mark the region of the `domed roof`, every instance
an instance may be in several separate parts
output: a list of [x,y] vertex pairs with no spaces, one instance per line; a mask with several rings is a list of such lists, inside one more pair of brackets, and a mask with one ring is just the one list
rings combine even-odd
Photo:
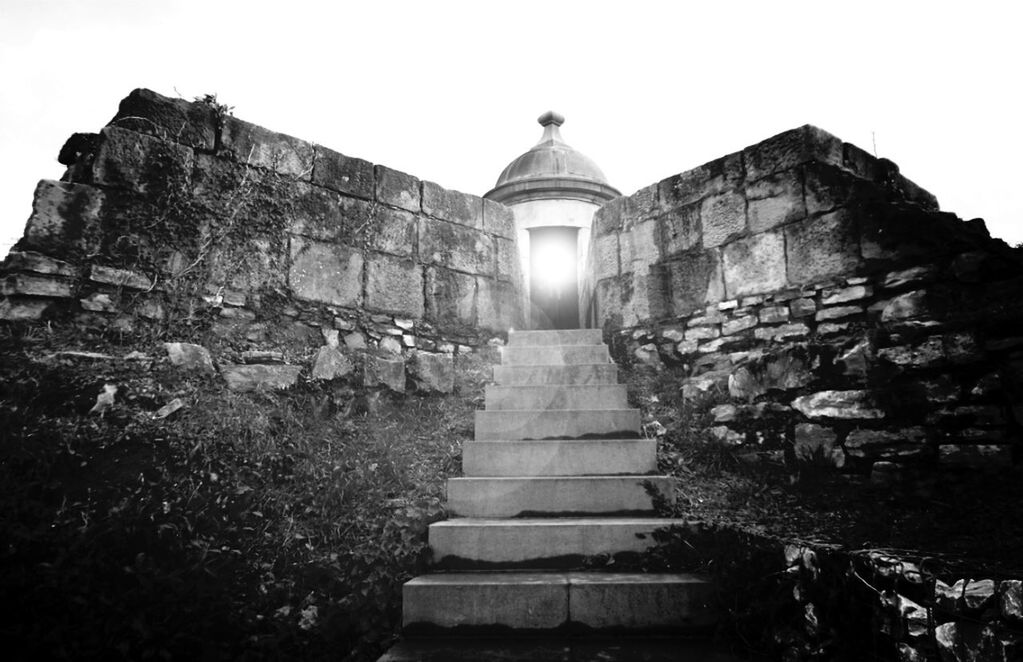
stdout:
[[609,185],[603,173],[593,160],[574,149],[562,140],[559,128],[565,121],[564,116],[549,110],[536,120],[545,128],[540,141],[532,148],[512,161],[501,174],[494,188],[484,196],[505,204],[511,204],[539,199],[575,199],[601,204],[622,194]]

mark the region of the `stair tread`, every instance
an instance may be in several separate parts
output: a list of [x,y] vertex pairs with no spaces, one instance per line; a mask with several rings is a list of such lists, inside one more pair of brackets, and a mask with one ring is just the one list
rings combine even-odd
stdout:
[[419,576],[406,583],[411,586],[491,585],[519,585],[542,584],[546,585],[619,584],[708,584],[709,580],[702,576],[689,573],[614,573],[579,571],[533,571],[525,572],[514,570],[501,571],[471,572],[441,572]]
[[605,662],[674,662],[685,659],[697,662],[738,662],[742,659],[711,643],[684,637],[603,637],[587,634],[586,638],[574,637],[456,638],[434,639],[410,639],[399,642],[380,658],[377,662],[479,662],[483,660],[499,660],[503,662],[591,662],[596,659]]
[[647,480],[657,478],[666,480],[672,478],[664,474],[623,474],[621,475],[592,475],[570,476],[464,476],[447,478],[448,481],[557,481],[604,481]]
[[448,528],[487,526],[514,527],[530,527],[585,526],[604,527],[630,525],[683,526],[693,524],[687,520],[672,518],[644,517],[609,517],[605,518],[591,517],[564,517],[562,518],[523,518],[509,519],[487,518],[460,518],[440,521],[433,523],[429,527]]

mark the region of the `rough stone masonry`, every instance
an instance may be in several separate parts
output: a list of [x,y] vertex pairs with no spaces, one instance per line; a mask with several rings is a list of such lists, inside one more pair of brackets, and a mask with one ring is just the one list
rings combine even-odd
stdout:
[[[728,396],[714,411],[716,436],[756,454],[883,476],[948,467],[1001,470],[1020,465],[1023,415],[1023,263],[1020,252],[989,236],[982,222],[939,211],[935,197],[901,175],[896,165],[806,125],[604,204],[595,215],[589,253],[590,317],[635,362],[683,367],[690,396],[718,388]],[[113,120],[97,134],[74,134],[61,149],[62,180],[40,182],[25,233],[3,265],[0,317],[5,323],[74,325],[142,334],[159,327],[164,338],[198,328],[238,351],[214,353],[221,373],[237,388],[286,387],[304,371],[326,380],[362,366],[367,384],[446,390],[456,381],[458,358],[500,340],[509,328],[522,328],[522,281],[511,213],[507,207],[239,120],[211,98],[190,103],[138,89],[123,100]]]
[[166,336],[199,330],[245,351],[218,357],[221,372],[233,388],[286,387],[296,380],[311,348],[317,352],[310,365],[313,378],[331,379],[351,372],[351,357],[365,367],[365,382],[404,391],[406,386],[450,392],[455,362],[511,327],[521,326],[520,278],[510,210],[504,206],[236,119],[212,99],[190,103],[139,89],[123,100],[115,117],[97,134],[74,134],[61,149],[59,161],[69,167],[60,181],[41,180],[24,234],[3,264],[0,318],[7,322],[69,324],[141,335],[160,327]]
[[654,366],[683,366],[689,376],[685,389],[690,395],[720,388],[727,400],[713,409],[716,437],[754,453],[892,478],[907,469],[925,472],[937,467],[1005,469],[1023,460],[1023,251],[991,238],[980,218],[967,222],[939,210],[936,198],[901,175],[894,163],[873,156],[814,127],[804,126],[659,182],[602,207],[595,216],[589,266],[596,284],[590,307],[595,320],[617,339],[633,360]]

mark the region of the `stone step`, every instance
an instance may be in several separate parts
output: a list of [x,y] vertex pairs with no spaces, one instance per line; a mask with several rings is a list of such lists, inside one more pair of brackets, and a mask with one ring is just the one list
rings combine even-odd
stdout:
[[508,366],[517,365],[572,365],[605,364],[610,362],[607,345],[566,345],[544,346],[506,346],[501,349],[502,365]]
[[653,531],[671,526],[688,526],[684,519],[634,518],[621,518],[452,519],[431,524],[429,528],[429,540],[434,565],[442,568],[469,570],[491,567],[578,568],[585,558],[598,555],[639,554],[654,546]]
[[521,385],[563,385],[614,384],[618,383],[618,367],[612,363],[603,363],[599,364],[562,366],[513,366],[499,365],[493,367],[493,377],[497,384],[510,386]]
[[475,440],[571,439],[595,437],[625,439],[638,437],[640,429],[640,413],[638,409],[580,409],[572,410],[475,411]]
[[527,386],[486,386],[485,397],[487,410],[555,410],[578,409],[628,409],[626,386],[618,384],[592,384],[587,385]]
[[482,662],[489,661],[512,662],[677,662],[681,660],[695,662],[748,662],[748,657],[739,657],[722,644],[686,637],[643,634],[610,636],[587,632],[586,636],[497,636],[406,639],[394,645],[376,662]]
[[653,501],[644,488],[644,483],[649,483],[666,499],[673,500],[673,480],[665,476],[572,476],[568,477],[464,477],[447,479],[447,504],[449,512],[462,517],[491,518],[562,516],[603,514],[610,515],[648,515],[654,512]]
[[575,627],[615,631],[670,631],[678,635],[685,631],[705,631],[716,623],[713,586],[703,578],[685,574],[653,574],[574,572],[557,573],[448,573],[419,576],[403,585],[403,620],[406,633],[456,628],[464,631],[511,628],[529,631],[546,631]]
[[556,345],[572,345],[576,344],[587,345],[601,344],[603,341],[601,329],[571,329],[567,330],[551,330],[513,331],[508,334],[508,346],[528,345],[533,346]]
[[469,477],[508,476],[512,477],[646,474],[656,471],[656,441],[652,439],[595,439],[591,440],[549,440],[535,441],[517,440],[470,441],[463,444],[462,466],[464,475]]

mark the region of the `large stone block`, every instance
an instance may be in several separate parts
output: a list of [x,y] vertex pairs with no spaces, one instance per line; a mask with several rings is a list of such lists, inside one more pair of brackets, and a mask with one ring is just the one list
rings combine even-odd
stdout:
[[164,140],[176,142],[198,149],[209,151],[214,149],[216,140],[217,112],[213,104],[200,101],[194,102],[166,97],[146,89],[135,89],[121,101],[116,116],[109,122],[110,126],[151,135]]
[[488,278],[478,277],[477,285],[476,323],[478,327],[498,331],[506,331],[512,328],[522,328],[524,324],[520,293],[517,287],[510,283],[497,281]]
[[803,184],[799,170],[784,170],[747,185],[745,191],[748,202],[748,219],[751,232],[761,232],[806,217],[807,212],[803,194]]
[[252,234],[242,242],[226,242],[211,249],[207,262],[209,266],[210,284],[217,285],[225,285],[229,288],[240,292],[256,290],[266,287],[277,289],[285,287],[288,274],[288,248],[281,240],[280,236],[274,237]]
[[287,135],[275,132],[236,118],[228,117],[224,122],[222,133],[222,148],[233,155],[239,162],[265,169],[306,181],[311,181],[314,159],[314,144]]
[[861,204],[879,197],[880,189],[865,181],[852,175],[836,166],[815,163],[804,166],[806,209],[808,214],[815,215],[853,204]]
[[591,244],[591,262],[593,266],[592,270],[593,278],[598,281],[605,278],[618,276],[620,272],[619,253],[619,235],[615,233],[595,237]]
[[617,278],[607,278],[599,280],[595,288],[596,313],[599,326],[609,324],[614,327],[623,326],[623,317],[621,312],[622,304],[622,279],[627,277],[619,277]]
[[195,153],[190,183],[193,200],[207,210],[222,214],[226,204],[231,206],[231,212],[244,215],[247,223],[262,222],[272,212],[276,221],[279,205],[265,205],[269,196],[263,195],[270,188],[267,181],[270,173],[233,161],[224,155],[218,156],[206,153]]
[[375,167],[376,183],[375,196],[377,201],[414,212],[421,212],[421,181],[414,176],[382,166],[378,165]]
[[98,250],[101,239],[100,221],[106,196],[101,190],[90,186],[46,180],[42,180],[36,187],[32,213],[28,220],[23,237],[19,243],[19,248],[30,248],[54,255],[63,256],[70,254],[91,254]]
[[406,211],[394,209],[368,201],[341,195],[323,188],[299,183],[293,187],[296,192],[291,209],[292,217],[288,228],[291,232],[320,240],[347,244],[354,247],[363,247],[405,257],[411,256],[414,251],[416,236],[416,216]]
[[492,275],[495,270],[494,238],[480,231],[460,225],[435,219],[419,217],[418,222],[419,244],[419,255],[422,262],[474,274]]
[[809,283],[840,275],[847,276],[855,274],[862,264],[859,248],[859,239],[853,215],[844,209],[815,218],[811,218],[786,227],[785,232],[787,249],[789,281],[793,283]]
[[727,192],[705,199],[702,203],[700,211],[703,244],[705,248],[715,247],[724,244],[737,235],[743,233],[746,229],[746,201],[741,193]]
[[626,326],[634,326],[640,322],[665,315],[668,307],[669,285],[670,273],[666,267],[639,270],[622,276],[621,303],[622,323]]
[[365,304],[367,308],[395,313],[415,318],[421,318],[424,312],[423,279],[422,267],[409,260],[403,260],[387,256],[371,254],[366,265],[367,272]]
[[288,283],[295,296],[301,299],[343,306],[358,306],[362,301],[363,254],[345,246],[310,240],[292,234],[290,242],[291,259],[288,274]]
[[364,232],[366,244],[371,248],[375,250],[403,257],[410,257],[414,254],[417,234],[417,216],[409,212],[376,205],[374,208],[372,224]]
[[624,218],[625,206],[625,197],[618,197],[606,203],[595,212],[593,218],[592,230],[594,235],[598,236],[614,232],[619,232],[622,228]]
[[94,184],[126,189],[137,192],[172,191],[177,187],[186,187],[190,182],[193,165],[193,149],[180,144],[161,140],[152,136],[113,127],[103,128],[98,150],[92,164],[92,175]]
[[658,184],[652,184],[638,190],[634,193],[624,199],[625,205],[624,209],[627,217],[633,221],[641,220],[649,217],[657,211]]
[[514,238],[515,232],[514,214],[510,208],[504,205],[488,199],[483,199],[483,229],[488,232],[503,237],[510,238]]
[[658,205],[666,212],[681,206],[696,202],[706,197],[719,194],[736,187],[742,180],[744,176],[741,154],[737,152],[720,158],[679,174],[662,180],[658,185]]
[[651,219],[633,223],[627,232],[622,232],[619,236],[621,256],[621,266],[622,272],[637,270],[645,271],[648,265],[656,263],[661,258],[661,247],[660,224],[659,219]]
[[367,199],[373,200],[375,186],[374,167],[372,163],[359,158],[349,157],[319,145],[314,145],[314,153],[312,179],[313,183],[339,192]]
[[496,254],[496,276],[502,280],[515,280],[520,275],[521,269],[516,241],[499,237],[494,237],[494,243]]
[[670,211],[660,218],[662,237],[662,254],[667,258],[700,246],[701,237],[701,204],[692,204]]
[[705,308],[706,304],[721,301],[724,297],[724,287],[722,267],[718,249],[689,253],[680,259],[669,262],[664,265],[670,272],[671,315],[688,315]]
[[440,219],[479,229],[483,229],[483,203],[480,197],[444,188],[433,182],[426,181],[422,182],[422,205],[425,213]]
[[805,125],[796,129],[784,132],[755,145],[745,148],[742,153],[746,169],[746,181],[753,181],[782,170],[787,170],[806,162],[815,161],[839,165],[843,164],[843,144],[837,138],[818,128],[811,125]]
[[758,234],[732,242],[723,248],[723,269],[725,289],[725,296],[729,298],[775,291],[786,286],[785,242],[780,230]]
[[431,267],[426,270],[426,316],[440,327],[449,329],[472,326],[476,320],[475,312],[476,278],[472,276],[437,267]]

